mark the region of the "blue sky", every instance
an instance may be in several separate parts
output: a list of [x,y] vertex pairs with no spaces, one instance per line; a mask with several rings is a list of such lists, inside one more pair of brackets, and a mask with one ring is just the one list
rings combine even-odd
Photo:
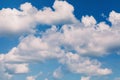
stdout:
[[119,0],[110,0],[112,1],[104,0],[89,0],[91,1],[85,0],[44,0],[46,1],[40,0],[19,0],[21,1],[13,0],[15,1],[7,0],[0,0],[0,80],[102,80],[120,80],[120,74],[119,70],[120,66],[120,35],[119,37],[120,31],[120,9]]

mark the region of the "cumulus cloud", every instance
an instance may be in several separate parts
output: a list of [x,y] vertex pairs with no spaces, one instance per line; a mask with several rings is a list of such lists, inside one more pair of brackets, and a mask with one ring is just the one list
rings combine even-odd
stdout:
[[112,71],[106,68],[104,69],[101,68],[101,63],[96,60],[91,60],[88,58],[81,57],[77,54],[67,53],[65,57],[60,60],[61,63],[67,65],[68,68],[71,72],[80,74],[95,75],[107,75],[112,73]]
[[[1,55],[0,59],[3,60],[8,63],[24,63],[24,62],[28,63],[35,62],[39,62],[51,59],[57,59],[62,65],[66,65],[69,70],[74,73],[92,75],[107,75],[113,72],[110,69],[106,68],[102,68],[102,64],[99,61],[90,59],[89,56],[101,56],[106,55],[112,53],[119,53],[120,50],[119,49],[120,46],[119,41],[120,40],[119,33],[119,29],[114,29],[108,25],[104,22],[101,22],[97,24],[96,23],[95,21],[91,22],[88,23],[90,23],[90,27],[86,27],[85,23],[73,24],[69,24],[63,25],[61,29],[59,31],[56,26],[52,26],[52,27],[41,34],[41,37],[37,37],[33,35],[30,35],[21,39],[21,40],[17,47],[15,47],[5,55]],[[84,18],[89,20],[90,18],[95,19],[92,17],[87,16],[87,19],[85,16]],[[92,26],[91,24],[92,22]]]
[[42,10],[41,10],[36,14],[36,18],[39,19],[37,21],[42,24],[53,24],[51,25],[56,24],[63,23],[61,24],[70,23],[77,23],[78,22],[74,15],[73,16],[74,7],[65,1],[56,0],[53,6],[53,9],[56,11],[54,11],[50,8],[45,8]]
[[29,72],[28,64],[5,64],[5,67],[8,72],[8,73],[12,74],[16,74],[27,73]]
[[[0,59],[0,79],[3,80],[11,80],[11,79],[14,75],[15,74],[24,74],[29,72],[28,64],[23,63],[21,64],[7,63],[5,63],[3,59],[4,58]],[[0,57],[3,57],[5,55],[0,55]]]
[[56,79],[58,79],[62,78],[63,74],[62,73],[61,67],[57,68],[53,73],[53,77]]
[[12,75],[6,72],[6,70],[4,66],[4,64],[1,60],[0,62],[0,80],[10,80],[12,77]]
[[[14,48],[9,52],[5,55],[1,57],[1,60],[3,60],[8,63],[22,63],[27,62],[25,63],[37,62],[44,61],[50,59],[57,59],[62,65],[66,65],[69,70],[74,73],[82,74],[93,75],[106,75],[112,73],[112,71],[110,69],[106,68],[101,68],[101,63],[96,60],[91,60],[88,58],[86,58],[79,55],[82,53],[79,53],[73,54],[71,50],[70,52],[68,49],[73,43],[72,43],[68,41],[63,41],[66,39],[70,39],[68,38],[66,38],[64,35],[64,33],[57,32],[57,31],[54,25],[51,29],[45,32],[42,37],[36,37],[32,35],[26,37],[22,39],[18,46]],[[55,70],[54,76],[58,76],[58,75]],[[69,28],[64,28],[66,31],[67,33],[67,29]],[[59,38],[55,38],[59,35],[60,35]],[[62,45],[62,47],[65,47],[65,48],[61,48],[61,43]],[[74,39],[75,38],[70,38],[72,39]],[[70,26],[65,26],[68,27]],[[68,45],[69,43],[69,46],[66,45]],[[64,44],[65,44],[64,46],[63,45]],[[64,40],[63,38],[64,37]],[[74,40],[73,41],[74,43]],[[55,42],[56,41],[58,42]],[[71,53],[68,53],[69,52]]]
[[[44,33],[42,38],[48,43],[50,43],[51,46],[53,44],[58,46],[62,48],[66,52],[73,51],[81,55],[86,55],[101,56],[106,55],[112,53],[119,53],[120,49],[119,51],[120,46],[119,39],[120,41],[119,33],[119,29],[114,29],[108,25],[104,22],[101,22],[97,24],[90,27],[86,27],[81,23],[82,24],[68,25],[63,25],[61,29],[58,32],[57,30],[55,26],[54,26],[50,29],[45,32],[47,33]],[[60,37],[57,37],[58,36]]]
[[49,7],[45,7],[41,10],[39,10],[35,7],[31,5],[33,4],[27,2],[23,4],[20,6],[20,10],[18,10],[14,8],[13,9],[9,8],[4,8],[1,10],[0,11],[0,33],[3,37],[3,35],[14,34],[30,33],[34,33],[35,31],[35,29],[36,25],[41,24],[53,25],[58,24],[67,24],[79,22],[78,21],[75,17],[73,13],[74,9],[73,6],[65,1],[60,1],[56,0],[54,3],[54,5],[52,6],[54,10],[53,10]]
[[120,20],[120,13],[119,13],[115,11],[111,11],[113,12],[110,12],[108,20],[112,23],[112,29],[115,30],[120,31],[120,26],[119,28]]
[[[44,33],[42,37],[36,37],[32,35],[26,37],[22,39],[17,47],[15,47],[10,51],[7,54],[1,55],[0,60],[5,62],[2,64],[5,64],[7,69],[15,74],[20,73],[25,73],[29,71],[28,65],[26,64],[21,64],[24,63],[29,63],[27,64],[39,62],[52,59],[57,59],[59,63],[63,64],[61,65],[66,65],[69,70],[74,73],[81,74],[93,75],[97,76],[102,75],[107,75],[113,72],[110,69],[106,68],[101,68],[101,63],[96,60],[91,60],[88,58],[87,58],[80,56],[80,53],[75,53],[77,54],[71,53],[73,52],[68,50],[69,47],[71,47],[66,45],[69,44],[69,41],[67,44],[64,40],[66,38],[63,33],[57,32],[57,31],[54,25],[50,30],[48,30]],[[53,73],[54,77],[60,77],[61,73],[58,72],[60,72],[59,69]],[[60,35],[59,38],[55,38],[59,35]],[[62,46],[61,48],[61,45],[62,43]],[[66,48],[62,48],[62,47],[64,47]],[[15,64],[18,63],[20,64]],[[73,39],[72,37],[71,39]],[[64,44],[65,44],[64,46],[63,45]],[[63,38],[64,36],[64,39]]]
[[112,11],[111,13],[110,11],[109,17],[109,21],[114,25],[116,25],[120,23],[120,13],[118,13],[114,11]]
[[[5,55],[4,60],[6,62],[36,62],[43,61],[47,59],[59,58],[63,56],[64,52],[64,51],[60,49],[60,48],[53,45],[53,46],[50,46],[47,42],[43,41],[40,37],[36,37],[32,35],[28,36],[22,40],[21,40],[20,44],[16,47],[13,48],[9,53]],[[53,48],[54,47],[54,50]]]
[[28,80],[36,80],[33,76],[29,76],[25,79]]
[[81,77],[81,80],[90,80],[90,77]]
[[97,29],[100,31],[109,30],[111,30],[110,26],[108,25],[104,22],[100,22],[98,25]]
[[3,35],[13,34],[17,34],[25,32],[32,32],[33,33],[34,32],[33,27],[35,27],[35,22],[33,18],[30,16],[33,16],[28,14],[30,13],[25,13],[24,11],[20,11],[16,9],[12,9],[8,8],[7,9],[3,8],[4,9],[0,10],[0,33],[3,37]]
[[[71,5],[65,1],[62,1],[56,0],[52,7],[53,7],[53,9],[49,7],[45,7],[41,10],[39,10],[33,6],[29,3],[22,4],[20,7],[20,10],[15,9],[11,9],[9,8],[0,10],[0,34],[19,33],[33,33],[35,32],[35,28],[37,24],[43,24],[52,25],[63,24],[59,30],[56,26],[53,26],[49,29],[48,29],[39,36],[30,35],[26,35],[28,36],[22,38],[19,43],[18,46],[12,48],[8,53],[4,54],[0,54],[0,75],[1,73],[0,79],[4,80],[8,80],[15,74],[21,74],[28,73],[29,71],[29,64],[34,63],[38,63],[49,60],[54,59],[56,59],[61,65],[65,65],[66,68],[71,72],[77,74],[82,74],[90,76],[98,76],[107,75],[112,73],[112,70],[107,68],[102,67],[102,63],[95,59],[91,59],[90,56],[98,56],[96,57],[107,55],[111,53],[120,53],[120,38],[119,36],[120,32],[120,28],[118,27],[120,23],[119,21],[120,13],[116,13],[115,11],[112,11],[109,16],[109,20],[112,24],[112,26],[110,26],[104,22],[97,23],[93,16],[83,16],[81,22],[78,21],[75,17],[73,13],[74,9],[72,5]],[[60,67],[53,72],[53,77],[55,78],[59,78],[63,75]],[[25,79],[28,80],[35,80],[36,76],[29,76]],[[82,77],[81,80],[88,80],[91,78],[89,77]],[[44,80],[48,80],[47,78]]]
[[81,20],[81,22],[85,25],[83,26],[89,27],[93,26],[97,23],[93,16],[83,16]]

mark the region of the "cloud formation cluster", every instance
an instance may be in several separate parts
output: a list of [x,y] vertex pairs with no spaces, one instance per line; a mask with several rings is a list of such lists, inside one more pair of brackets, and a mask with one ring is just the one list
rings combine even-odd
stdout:
[[35,32],[35,28],[37,24],[42,24],[51,25],[60,24],[77,23],[78,21],[75,17],[73,13],[74,9],[72,5],[71,5],[65,1],[55,1],[55,2],[52,7],[54,9],[52,9],[49,7],[45,7],[41,10],[39,10],[35,7],[31,5],[33,4],[27,2],[23,4],[20,6],[20,10],[18,10],[14,8],[13,9],[9,8],[4,8],[1,10],[0,11],[0,35],[16,34],[29,33],[33,33]]
[[[83,74],[89,76],[98,76],[107,75],[112,73],[112,69],[102,67],[102,63],[100,62],[96,59],[91,59],[90,55],[91,56],[98,56],[96,57],[107,55],[113,53],[120,54],[120,35],[119,37],[120,32],[119,23],[120,25],[119,19],[120,21],[120,13],[118,13],[114,11],[111,12],[109,16],[109,20],[112,24],[112,26],[110,26],[104,22],[97,23],[93,16],[83,16],[81,20],[81,22],[76,19],[73,13],[74,9],[72,5],[71,5],[65,1],[58,1],[56,0],[53,6],[54,10],[48,7],[43,8],[43,10],[39,10],[33,6],[29,3],[22,4],[20,8],[20,10],[14,9],[4,9],[0,10],[0,34],[13,34],[27,32],[33,33],[32,35],[26,35],[28,36],[22,38],[19,43],[18,46],[12,48],[8,53],[4,54],[0,54],[0,79],[4,80],[8,80],[15,74],[24,74],[29,72],[29,64],[34,63],[40,63],[45,61],[48,60],[56,59],[60,64],[66,66],[70,72],[77,74]],[[39,36],[35,36],[34,33],[36,29],[36,25],[40,24],[55,25],[48,29]],[[61,69],[57,69],[53,74],[53,77],[58,78],[62,77]],[[91,78],[87,77],[82,77],[81,80],[88,80]],[[58,24],[63,24],[61,28],[59,30],[57,27]],[[34,78],[32,77],[27,77],[27,80],[34,80]]]

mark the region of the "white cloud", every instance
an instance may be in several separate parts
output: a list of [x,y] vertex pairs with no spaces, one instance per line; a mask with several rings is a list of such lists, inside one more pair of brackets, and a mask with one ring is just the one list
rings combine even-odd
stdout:
[[[69,52],[70,51],[74,51],[80,54],[81,55],[88,55],[101,56],[111,53],[118,53],[119,51],[120,44],[119,41],[120,40],[119,33],[119,29],[117,30],[115,30],[103,22],[100,23],[96,25],[93,25],[93,28],[92,26],[90,27],[84,27],[84,25],[66,25],[62,26],[62,28],[59,32],[55,32],[51,33],[49,32],[46,36],[45,34],[45,38],[44,40],[48,42],[48,41],[53,43],[50,44],[52,44],[56,43],[58,46],[62,46],[65,50],[65,51]],[[58,42],[53,42],[53,41],[57,41]],[[43,37],[44,39],[44,36]],[[58,36],[60,37],[57,37]]]
[[12,9],[8,8],[6,9],[4,9],[0,10],[0,33],[3,37],[3,35],[16,34],[14,33],[19,34],[25,32],[32,32],[33,33],[34,32],[33,27],[35,27],[35,23],[32,17],[30,16],[33,16],[25,13],[23,12],[25,11],[22,12],[16,9]]
[[5,64],[5,66],[7,70],[10,74],[15,74],[28,73],[29,71],[28,64]]
[[[41,39],[40,37],[36,37],[32,35],[31,35],[26,37],[22,40],[21,40],[20,44],[16,47],[12,49],[9,53],[5,55],[4,60],[6,62],[36,62],[43,61],[47,59],[59,58],[63,56],[64,52],[65,51],[63,51],[58,47],[53,45],[53,46],[49,46],[51,45]],[[54,47],[54,50],[53,48]]]
[[57,68],[53,73],[53,77],[56,79],[58,79],[62,78],[63,74],[62,73],[61,67]]
[[[57,29],[56,26],[53,26],[45,32],[41,34],[41,37],[37,37],[33,35],[29,35],[21,39],[19,44],[18,45],[18,46],[12,48],[8,53],[4,54],[0,54],[0,76],[1,74],[0,79],[4,80],[8,80],[11,76],[10,73],[15,74],[21,73],[25,73],[29,72],[29,64],[39,62],[37,63],[47,60],[55,59],[63,65],[66,65],[69,70],[74,73],[80,74],[84,74],[90,76],[96,76],[107,75],[112,73],[112,70],[111,70],[107,68],[102,68],[102,63],[94,59],[93,61],[90,57],[91,56],[103,56],[112,53],[120,53],[120,38],[119,36],[120,32],[120,28],[118,27],[120,23],[119,21],[120,19],[120,13],[115,13],[117,12],[113,11],[110,13],[109,21],[111,21],[113,25],[111,26],[108,25],[104,22],[97,23],[93,16],[83,16],[82,19],[82,23],[77,23],[79,22],[75,17],[73,14],[74,9],[72,5],[71,5],[65,1],[60,1],[56,0],[53,6],[53,11],[50,7],[44,8],[42,9],[44,10],[39,10],[33,6],[29,3],[22,4],[20,7],[20,11],[16,9],[11,9],[9,8],[0,10],[0,34],[19,33],[25,33],[23,32],[33,33],[34,29],[37,24],[44,24],[51,25],[60,24],[64,24],[60,30]],[[62,75],[61,71],[58,67],[58,69],[54,71],[53,76],[55,78],[60,78]],[[30,80],[35,80],[35,76],[29,76],[25,79]],[[88,80],[91,78],[87,77],[82,77],[81,80]],[[48,80],[47,78],[44,80]]]
[[90,77],[81,77],[81,80],[90,80]]
[[117,25],[120,24],[120,13],[118,13],[114,11],[110,12],[109,16],[109,20],[113,25]]
[[50,8],[44,8],[44,9],[39,11],[36,15],[35,17],[36,17],[38,22],[42,24],[53,24],[51,25],[56,24],[63,23],[61,24],[68,23],[74,23],[78,22],[74,15],[73,14],[74,9],[72,5],[71,5],[65,1],[62,1],[56,0],[53,6],[53,9],[56,11],[54,11]]
[[4,60],[5,55],[1,54],[0,55],[0,79],[3,80],[11,80],[15,73],[16,74],[24,74],[29,72],[29,69],[28,64],[22,63],[6,63]]
[[110,30],[110,26],[106,24],[104,23],[106,22],[100,22],[98,25],[98,29],[101,31],[106,30]]
[[[36,37],[32,35],[30,35],[22,39],[21,40],[17,47],[15,47],[5,55],[4,56],[1,56],[1,60],[3,60],[6,62],[17,62],[22,63],[27,62],[25,63],[37,62],[46,60],[51,59],[63,60],[64,62],[63,61],[62,65],[67,65],[67,66],[71,72],[75,73],[91,75],[106,75],[111,73],[113,72],[109,69],[100,67],[103,65],[101,63],[95,60],[90,60],[90,59],[85,57],[81,57],[81,55],[84,55],[88,57],[92,55],[93,56],[102,56],[111,52],[118,52],[120,44],[119,43],[120,38],[119,35],[119,30],[115,30],[103,22],[100,23],[96,25],[92,25],[95,27],[84,27],[84,24],[77,24],[65,25],[59,30],[57,30],[56,26],[54,26],[50,29],[46,30],[46,32],[41,34],[43,36],[39,37]],[[72,52],[69,54],[67,53]],[[74,53],[74,54],[72,53],[73,51]]]
[[90,27],[93,26],[97,23],[93,16],[83,16],[81,20],[81,21],[86,27]]
[[[93,75],[98,75],[96,76],[102,75],[106,75],[112,73],[112,71],[110,69],[106,68],[101,68],[101,63],[96,60],[90,60],[89,58],[81,57],[80,54],[81,54],[80,52],[78,56],[78,53],[74,54],[70,51],[68,50],[69,46],[67,46],[69,43],[70,47],[72,44],[76,45],[78,43],[74,44],[74,39],[71,35],[72,42],[66,41],[64,41],[65,39],[70,40],[70,39],[66,37],[64,33],[67,32],[70,34],[71,34],[70,30],[64,26],[63,27],[65,32],[62,33],[58,32],[57,31],[55,26],[54,26],[49,30],[48,30],[44,33],[43,33],[42,37],[36,37],[32,35],[30,35],[22,39],[21,40],[18,46],[13,48],[13,49],[6,54],[1,56],[0,60],[5,62],[4,64],[8,63],[12,64],[10,63],[34,63],[46,60],[55,59],[57,59],[62,65],[66,65],[69,70],[74,73],[82,74]],[[19,68],[12,66],[13,67],[8,66],[8,69],[13,70],[17,73],[24,73],[23,71],[23,69],[19,71]],[[55,76],[59,77],[59,74],[55,72],[54,74],[54,78]],[[23,66],[25,72],[26,71],[27,73],[28,69],[25,67],[27,66]],[[67,49],[63,49],[62,50],[61,45],[64,47],[68,48]],[[80,30],[78,29],[80,28],[76,29],[74,30]],[[80,42],[76,40],[75,40],[76,42]],[[65,26],[68,27],[70,26]],[[70,52],[72,53],[67,53]],[[74,38],[74,34],[73,36]],[[59,39],[58,37],[59,35]],[[63,38],[64,36],[64,40]]]
[[81,57],[77,54],[67,53],[65,57],[60,60],[61,63],[67,65],[68,68],[71,72],[81,74],[85,74],[93,76],[94,74],[94,76],[99,75],[97,76],[102,75],[107,75],[112,73],[112,71],[110,69],[106,68],[101,68],[101,63],[96,60],[90,60],[89,58]]
[[49,25],[60,24],[67,24],[67,23],[69,24],[78,22],[78,21],[75,17],[73,13],[74,9],[73,6],[65,1],[58,1],[56,0],[54,3],[53,7],[54,11],[49,7],[45,7],[41,10],[39,10],[33,6],[32,5],[32,4],[27,2],[25,3],[20,6],[20,10],[18,10],[14,8],[12,9],[8,8],[4,8],[1,10],[0,11],[0,35],[5,35],[14,34],[14,35],[18,34],[29,33],[33,33],[35,32],[35,28],[37,24],[45,24]]
[[4,62],[0,60],[0,80],[10,80],[13,75],[7,73],[4,65]]
[[36,80],[33,76],[29,76],[25,79],[28,80]]
[[112,24],[111,28],[114,30],[119,31],[120,31],[120,26],[119,28],[120,22],[120,13],[113,11],[111,12],[110,12],[109,16],[109,20]]

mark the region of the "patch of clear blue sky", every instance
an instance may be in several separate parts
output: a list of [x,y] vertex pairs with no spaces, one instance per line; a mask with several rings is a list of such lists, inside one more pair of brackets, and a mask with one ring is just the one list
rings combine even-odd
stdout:
[[[95,18],[98,22],[102,21],[106,21],[109,25],[110,23],[107,21],[105,20],[107,19],[101,16],[102,13],[108,17],[110,12],[113,10],[118,11],[116,12],[120,12],[120,0],[67,0],[69,3],[73,5],[75,9],[74,13],[76,17],[80,20],[83,15],[91,15],[95,17]],[[53,6],[54,0],[0,0],[0,11],[3,8],[15,8],[19,9],[19,6],[24,3],[27,2],[33,3],[31,4],[33,5],[39,9],[43,8],[44,6],[49,7]],[[112,69],[113,70],[113,74],[112,74],[108,77],[111,79],[101,79],[104,80],[113,80],[115,76],[116,77],[119,77],[120,75],[120,73],[118,69],[120,68],[120,56],[116,55],[117,54],[113,54],[105,57],[96,58],[103,63],[103,68],[104,66]],[[4,53],[8,52],[11,48],[17,45],[19,41],[18,40],[17,38],[12,38],[0,37],[0,53]],[[48,63],[44,64],[45,67],[41,67],[43,65],[41,64],[37,64],[37,68],[36,67],[35,65],[30,67],[33,69],[36,69],[36,70],[32,71],[35,73],[33,73],[34,75],[37,71],[38,68],[39,70],[40,69],[44,70],[45,74],[48,70],[48,67],[47,69],[46,67],[50,65],[47,64]],[[71,74],[67,74],[66,77],[64,77],[65,80],[69,79],[74,80],[79,80],[80,76],[81,75],[77,75],[77,78],[76,75]],[[52,65],[49,69],[51,69],[57,67],[58,65],[60,65],[55,62],[52,63],[57,65],[56,66],[51,64],[49,64]],[[23,75],[18,76],[20,77],[19,80],[24,80]],[[38,28],[41,30],[48,28],[46,27],[44,28]],[[16,76],[14,80],[18,80],[18,79]],[[94,80],[96,80],[96,78],[91,79]],[[29,75],[31,74],[27,74],[25,75]],[[44,24],[43,27],[45,26]],[[45,68],[46,68],[46,71],[45,69]],[[73,77],[74,76],[76,77]],[[75,78],[77,79],[74,79]]]
[[18,38],[14,37],[0,37],[0,53],[6,53],[12,49],[10,48],[16,47],[19,42]]

